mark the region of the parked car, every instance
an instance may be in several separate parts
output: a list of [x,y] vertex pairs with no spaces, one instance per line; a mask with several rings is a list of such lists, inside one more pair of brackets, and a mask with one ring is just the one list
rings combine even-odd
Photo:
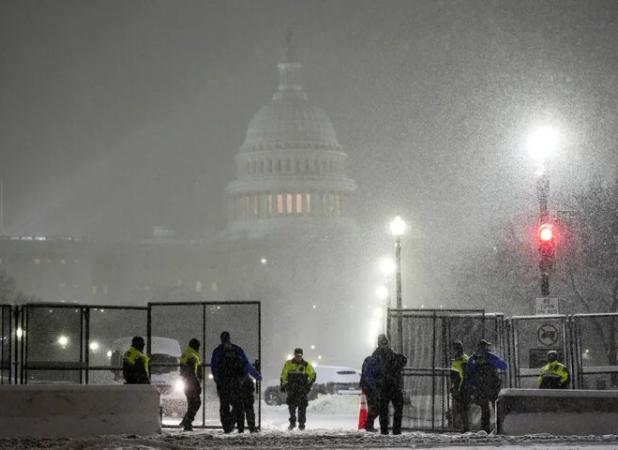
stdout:
[[[179,372],[179,361],[182,353],[179,342],[174,339],[163,337],[151,337],[150,367],[151,383],[159,390],[162,410],[164,416],[181,416],[186,410],[186,399],[184,393],[184,384]],[[130,347],[132,338],[125,337],[115,340],[112,344],[111,349],[112,353],[110,362],[112,367],[122,367],[122,359],[125,352]],[[114,377],[117,382],[123,380],[122,370],[113,369]]]
[[[315,366],[316,376],[316,381],[308,395],[308,400],[314,400],[320,394],[332,394],[337,395],[356,394],[360,394],[360,371],[349,367],[339,366]],[[286,393],[280,391],[279,380],[270,382],[264,391],[264,401],[269,405],[280,405],[286,402]]]

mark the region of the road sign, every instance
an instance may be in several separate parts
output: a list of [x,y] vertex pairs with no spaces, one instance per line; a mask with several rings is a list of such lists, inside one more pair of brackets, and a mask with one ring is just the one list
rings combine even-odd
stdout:
[[540,315],[559,314],[559,299],[556,297],[542,297],[540,298],[536,298],[536,303],[535,314]]
[[555,344],[558,340],[560,335],[558,326],[550,323],[546,323],[538,327],[537,333],[537,338],[539,343],[545,346],[551,346]]

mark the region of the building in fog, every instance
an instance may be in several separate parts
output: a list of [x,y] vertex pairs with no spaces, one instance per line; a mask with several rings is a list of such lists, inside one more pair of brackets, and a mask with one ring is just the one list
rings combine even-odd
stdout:
[[16,279],[19,289],[44,301],[126,305],[144,304],[148,301],[201,300],[261,300],[265,359],[277,366],[294,347],[304,347],[308,358],[317,361],[343,363],[337,355],[351,345],[333,346],[333,340],[354,329],[354,313],[359,311],[358,261],[354,255],[359,243],[357,227],[347,214],[348,199],[356,189],[356,183],[346,175],[346,154],[339,143],[332,123],[324,111],[310,103],[301,83],[301,65],[288,50],[286,55],[278,65],[279,85],[271,100],[257,112],[249,123],[245,140],[236,155],[237,175],[226,187],[228,224],[218,236],[196,241],[177,239],[170,233],[161,233],[159,227],[153,227],[153,235],[138,242],[105,242],[90,240],[8,237],[0,241],[0,266]]
[[346,216],[347,200],[356,187],[355,182],[346,176],[345,169],[346,155],[339,144],[333,125],[324,111],[310,103],[301,83],[302,67],[293,57],[292,52],[288,52],[284,62],[278,63],[279,85],[271,101],[261,108],[250,121],[244,142],[236,156],[237,178],[227,187],[228,223],[226,234],[228,238],[244,237],[260,237],[286,227],[339,227],[348,228],[353,226]]

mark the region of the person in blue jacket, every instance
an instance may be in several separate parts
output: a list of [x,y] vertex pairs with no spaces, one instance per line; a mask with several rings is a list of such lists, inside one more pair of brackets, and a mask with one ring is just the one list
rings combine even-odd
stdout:
[[507,370],[507,363],[500,357],[489,351],[491,343],[483,339],[479,343],[476,351],[469,359],[465,367],[464,383],[471,394],[474,402],[480,406],[481,410],[481,425],[483,430],[490,434],[490,404],[494,405],[501,387],[501,379],[499,373]]
[[369,355],[365,359],[362,366],[360,384],[362,390],[366,397],[367,403],[367,416],[365,424],[365,430],[371,432],[377,431],[374,426],[376,417],[378,417],[379,406],[379,402],[377,390],[377,362],[373,355]]
[[211,359],[211,371],[217,387],[217,392],[220,402],[220,419],[225,433],[229,433],[234,429],[234,425],[244,420],[241,400],[242,390],[242,381],[247,374],[251,375],[256,381],[261,381],[261,375],[248,360],[243,349],[239,346],[231,343],[230,333],[225,331],[220,334],[221,344],[214,349]]

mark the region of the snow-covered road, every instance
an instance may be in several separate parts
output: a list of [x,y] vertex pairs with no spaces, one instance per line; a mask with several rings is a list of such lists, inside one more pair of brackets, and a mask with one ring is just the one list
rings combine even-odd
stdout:
[[65,449],[98,450],[108,449],[121,450],[135,449],[144,450],[170,450],[201,449],[242,450],[327,449],[331,450],[348,449],[401,449],[408,448],[477,449],[499,448],[503,450],[558,449],[582,450],[592,448],[596,450],[618,449],[618,435],[598,436],[554,436],[547,434],[524,436],[504,436],[488,435],[484,432],[460,434],[454,433],[439,433],[405,432],[399,436],[385,436],[356,430],[358,411],[358,396],[322,396],[310,404],[306,431],[287,431],[287,408],[283,406],[272,406],[262,405],[262,431],[255,434],[225,434],[219,429],[200,429],[187,433],[175,428],[164,428],[161,435],[135,436],[103,436],[94,438],[49,440],[45,439],[0,439],[0,449]]

